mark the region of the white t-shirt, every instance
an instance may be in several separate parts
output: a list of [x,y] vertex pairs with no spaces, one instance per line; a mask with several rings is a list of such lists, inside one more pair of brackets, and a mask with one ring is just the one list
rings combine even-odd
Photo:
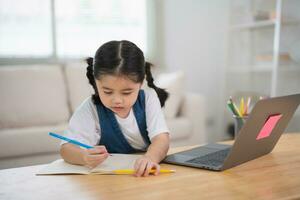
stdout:
[[[98,145],[101,137],[101,130],[98,117],[97,110],[95,105],[92,101],[92,97],[89,97],[78,107],[72,116],[69,122],[69,127],[64,133],[65,136],[79,141],[86,144],[93,146]],[[145,90],[145,97],[146,121],[148,134],[150,141],[156,136],[161,133],[169,133],[168,127],[167,127],[157,94],[153,88]],[[122,132],[129,143],[133,148],[145,150],[146,146],[139,130],[137,122],[133,112],[132,107],[129,114],[126,118],[120,118],[115,114],[116,119]],[[67,143],[64,140],[61,144]]]

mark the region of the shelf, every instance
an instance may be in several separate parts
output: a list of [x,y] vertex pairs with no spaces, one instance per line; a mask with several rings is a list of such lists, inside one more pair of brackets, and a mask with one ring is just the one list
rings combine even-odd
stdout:
[[[299,9],[300,5],[300,0],[290,1],[279,0],[267,1],[263,0],[255,1],[231,0],[228,29],[228,47],[224,86],[224,96],[223,101],[227,100],[227,96],[242,96],[246,93],[252,92],[264,94],[272,96],[278,96],[299,93],[300,78],[300,64],[298,61],[298,45],[300,21]],[[300,127],[299,119],[300,115],[300,110],[299,108],[298,117],[291,127],[299,129]],[[228,124],[225,120],[223,126],[224,130],[228,128]]]
[[271,26],[275,25],[275,20],[265,20],[261,21],[257,21],[243,24],[235,25],[231,26],[231,30],[235,30],[248,29],[259,28]]
[[[258,73],[263,72],[272,72],[273,68],[273,66],[269,65],[256,65],[252,66],[248,65],[250,66],[239,66],[229,68],[230,72],[235,73],[245,73],[254,72]],[[300,66],[296,66],[292,65],[285,66],[283,65],[278,68],[279,71],[286,72],[299,72],[300,74]]]
[[[272,20],[268,20],[256,21],[243,24],[233,25],[231,26],[231,30],[234,31],[242,30],[263,28],[274,27],[276,22],[276,20],[274,19]],[[297,20],[285,20],[281,23],[284,24],[299,24],[299,21]]]

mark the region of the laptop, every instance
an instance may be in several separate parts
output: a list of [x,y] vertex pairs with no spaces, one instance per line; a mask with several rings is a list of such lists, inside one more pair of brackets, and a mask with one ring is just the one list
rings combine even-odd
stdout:
[[300,94],[296,94],[294,95],[284,96],[260,100],[255,104],[249,117],[239,132],[233,144],[234,145],[217,144],[219,143],[209,144],[185,151],[169,155],[164,160],[165,163],[201,168],[216,171],[220,171],[228,169],[267,154],[272,151],[296,110],[300,102]]

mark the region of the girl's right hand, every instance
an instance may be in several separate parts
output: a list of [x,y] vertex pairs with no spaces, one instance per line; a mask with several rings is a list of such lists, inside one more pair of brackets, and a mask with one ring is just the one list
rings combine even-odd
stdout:
[[94,148],[85,150],[84,154],[83,155],[83,160],[85,164],[84,165],[90,168],[94,168],[95,167],[104,161],[109,155],[109,154],[106,149],[105,146],[95,146]]

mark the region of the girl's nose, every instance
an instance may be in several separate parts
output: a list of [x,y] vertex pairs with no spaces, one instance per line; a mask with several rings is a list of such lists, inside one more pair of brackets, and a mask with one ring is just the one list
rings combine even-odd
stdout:
[[116,104],[117,105],[122,103],[122,98],[119,96],[114,96],[113,99],[113,104]]

